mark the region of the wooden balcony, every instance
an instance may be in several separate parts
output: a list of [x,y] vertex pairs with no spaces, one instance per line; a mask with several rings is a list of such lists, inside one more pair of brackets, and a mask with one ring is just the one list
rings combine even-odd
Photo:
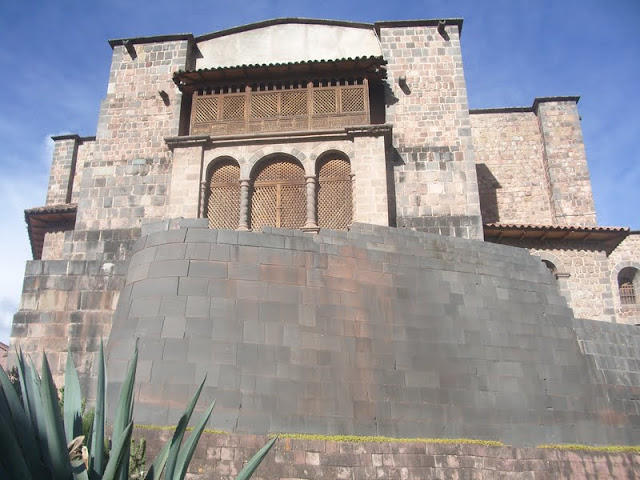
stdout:
[[193,92],[190,128],[190,135],[198,135],[207,134],[216,136],[254,133],[321,130],[347,126],[366,125],[370,123],[369,91],[367,78],[357,80],[319,81],[302,84],[293,82],[264,84],[241,87],[221,87],[211,90],[197,91]]

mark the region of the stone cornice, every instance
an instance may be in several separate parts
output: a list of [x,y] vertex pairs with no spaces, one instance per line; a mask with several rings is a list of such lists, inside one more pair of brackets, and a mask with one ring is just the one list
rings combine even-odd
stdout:
[[329,138],[336,139],[351,139],[357,136],[390,136],[392,131],[392,125],[388,124],[353,126],[327,130],[309,131],[298,131],[275,133],[240,134],[236,135],[217,136],[201,135],[164,137],[165,142],[170,149],[179,148],[185,148],[202,145],[211,146],[234,144],[287,142],[296,141],[312,141],[325,140]]
[[470,109],[469,114],[480,114],[503,113],[537,113],[539,105],[543,103],[575,102],[577,104],[580,98],[579,96],[554,96],[550,97],[536,97],[530,107],[518,106],[508,107],[483,108],[479,109]]

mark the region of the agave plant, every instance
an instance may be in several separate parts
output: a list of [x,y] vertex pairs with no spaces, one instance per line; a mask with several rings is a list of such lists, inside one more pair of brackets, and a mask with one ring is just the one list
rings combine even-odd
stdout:
[[[59,408],[57,392],[46,356],[42,356],[41,377],[30,360],[27,364],[21,350],[17,355],[22,400],[18,395],[5,371],[0,366],[0,468],[0,478],[28,480],[127,480],[132,429],[133,394],[137,357],[137,349],[130,364],[120,393],[112,430],[112,448],[107,461],[105,454],[105,419],[106,373],[102,343],[98,355],[98,380],[94,420],[87,439],[82,434],[82,400],[79,380],[71,353],[67,357],[65,376],[65,399],[62,415]],[[214,407],[215,401],[210,405],[183,445],[184,435],[204,384],[204,379],[181,417],[171,440],[165,444],[145,476],[145,480],[158,480],[163,472],[165,480],[183,480],[197,444]],[[237,476],[237,480],[248,480],[277,439],[273,438],[250,460]]]

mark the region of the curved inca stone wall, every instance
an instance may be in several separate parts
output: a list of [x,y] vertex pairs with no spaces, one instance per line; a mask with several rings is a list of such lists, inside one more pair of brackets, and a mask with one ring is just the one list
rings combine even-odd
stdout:
[[145,234],[134,247],[107,348],[111,395],[115,396],[137,341],[140,353],[135,417],[136,423],[173,424],[199,382],[208,375],[201,407],[214,398],[218,401],[209,426],[230,431],[255,433],[290,432],[424,437],[475,437],[526,445],[547,442],[620,443],[638,442],[637,405],[612,405],[593,357],[581,352],[572,315],[544,264],[524,250],[483,242],[356,224],[350,232],[321,231],[317,236],[289,230],[266,229],[263,233],[208,230],[195,220],[191,227]]

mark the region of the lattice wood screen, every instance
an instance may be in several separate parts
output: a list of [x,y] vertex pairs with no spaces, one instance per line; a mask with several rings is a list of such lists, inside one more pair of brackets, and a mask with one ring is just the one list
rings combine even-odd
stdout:
[[237,229],[239,221],[240,188],[239,184],[240,174],[240,167],[232,161],[228,160],[222,162],[215,166],[210,176],[207,204],[207,216],[209,220],[209,228],[226,229]]
[[348,161],[339,158],[335,158],[322,162],[318,171],[318,200],[317,204],[318,212],[318,225],[320,228],[339,229],[346,229],[352,222],[353,209],[352,200],[352,185],[350,173],[350,165]]
[[252,230],[258,230],[263,226],[269,226],[289,228],[300,228],[305,225],[306,215],[306,204],[304,171],[302,167],[288,160],[276,159],[265,163],[255,176],[251,201],[251,226]]
[[249,88],[244,92],[203,94],[195,93],[193,98],[191,122],[191,134],[201,134],[222,135],[243,133],[318,129],[367,124],[369,123],[369,106],[368,85],[365,79],[354,82],[341,81],[337,84],[329,82],[316,82],[316,86],[309,84],[300,88],[280,89],[268,86],[253,92]]

